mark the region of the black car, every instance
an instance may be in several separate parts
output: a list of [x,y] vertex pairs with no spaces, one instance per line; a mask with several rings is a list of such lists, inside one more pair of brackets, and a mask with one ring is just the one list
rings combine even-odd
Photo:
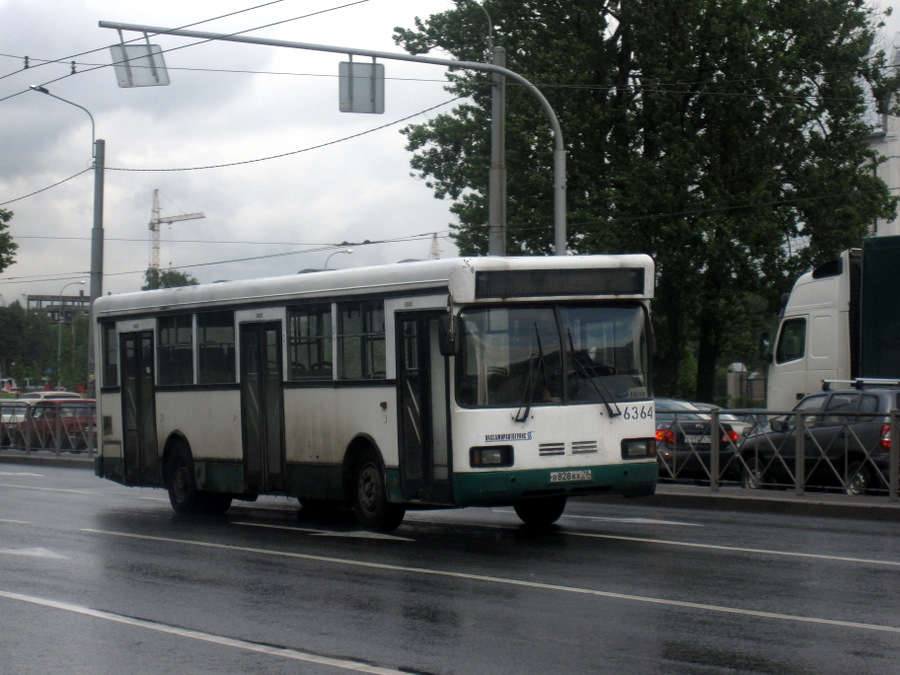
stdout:
[[773,420],[768,431],[747,437],[741,448],[740,459],[743,485],[748,488],[757,488],[767,484],[792,485],[796,482],[797,468],[798,422],[804,427],[803,439],[804,445],[802,473],[803,484],[807,487],[840,488],[850,495],[863,494],[874,488],[886,488],[889,463],[890,437],[889,412],[900,407],[900,390],[888,388],[855,388],[819,392],[805,397],[797,404],[792,415]]
[[[657,452],[661,479],[678,479],[682,478],[712,480],[712,424],[711,415],[688,402],[658,397],[655,401]],[[735,453],[740,437],[729,424],[719,422],[716,431],[719,438],[719,478],[738,477],[738,466]]]

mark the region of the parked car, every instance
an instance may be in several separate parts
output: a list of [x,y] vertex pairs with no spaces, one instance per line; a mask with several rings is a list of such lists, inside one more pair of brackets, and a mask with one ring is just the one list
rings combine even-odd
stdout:
[[32,448],[57,448],[78,451],[94,447],[91,433],[96,426],[94,400],[78,398],[78,401],[66,398],[58,399],[49,398],[26,403],[30,409],[25,419],[20,420],[11,434],[15,446],[21,449]]
[[797,414],[802,415],[804,429],[803,484],[810,487],[839,487],[851,495],[865,494],[869,489],[886,487],[889,463],[890,438],[889,411],[900,408],[900,389],[884,388],[857,388],[818,392],[807,396],[795,406],[793,415],[773,419],[768,430],[748,437],[742,446],[739,460],[742,470],[742,483],[747,488],[754,489],[769,483],[790,485],[795,483],[797,437],[796,428]]
[[27,419],[27,414],[30,404],[29,402],[18,399],[0,400],[0,446],[5,447],[14,446],[16,441],[16,434],[19,424]]
[[38,391],[28,392],[20,395],[18,401],[27,400],[60,399],[82,399],[83,397],[79,394],[74,392],[55,390],[42,390]]
[[[657,458],[660,466],[660,478],[667,479],[690,478],[705,480],[711,479],[711,445],[712,435],[710,415],[687,401],[664,398],[655,398],[656,421]],[[719,477],[739,477],[738,466],[736,460],[736,450],[740,437],[729,424],[721,421],[716,431],[719,435]]]
[[719,411],[718,416],[719,421],[727,424],[736,432],[739,437],[748,436],[754,426],[753,422],[741,419],[737,415],[726,412],[721,412],[721,407],[708,403],[694,402],[693,405],[700,410],[704,412]]

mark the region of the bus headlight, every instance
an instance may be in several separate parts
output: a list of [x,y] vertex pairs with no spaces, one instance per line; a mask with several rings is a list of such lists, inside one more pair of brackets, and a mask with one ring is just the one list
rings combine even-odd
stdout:
[[493,467],[509,467],[513,465],[513,447],[510,445],[500,445],[496,446],[478,446],[470,448],[470,466],[474,468]]
[[653,438],[642,438],[638,439],[623,439],[621,446],[622,459],[634,459],[652,457],[656,455],[656,440]]

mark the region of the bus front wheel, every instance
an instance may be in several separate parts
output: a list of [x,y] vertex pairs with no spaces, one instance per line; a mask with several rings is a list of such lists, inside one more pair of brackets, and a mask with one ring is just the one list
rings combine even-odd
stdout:
[[557,521],[564,512],[567,502],[567,496],[549,496],[522,500],[514,504],[514,509],[516,513],[526,526],[540,528],[549,526]]
[[355,464],[353,490],[353,508],[359,525],[365,529],[382,532],[394,531],[401,523],[405,514],[405,508],[388,502],[386,483],[383,470],[377,453],[370,448],[362,451]]

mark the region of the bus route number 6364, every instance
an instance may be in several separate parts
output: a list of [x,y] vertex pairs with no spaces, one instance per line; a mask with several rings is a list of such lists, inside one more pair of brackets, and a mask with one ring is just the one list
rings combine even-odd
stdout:
[[647,405],[632,405],[624,406],[623,413],[623,418],[627,420],[648,419],[652,419],[654,416],[654,407],[652,403]]

